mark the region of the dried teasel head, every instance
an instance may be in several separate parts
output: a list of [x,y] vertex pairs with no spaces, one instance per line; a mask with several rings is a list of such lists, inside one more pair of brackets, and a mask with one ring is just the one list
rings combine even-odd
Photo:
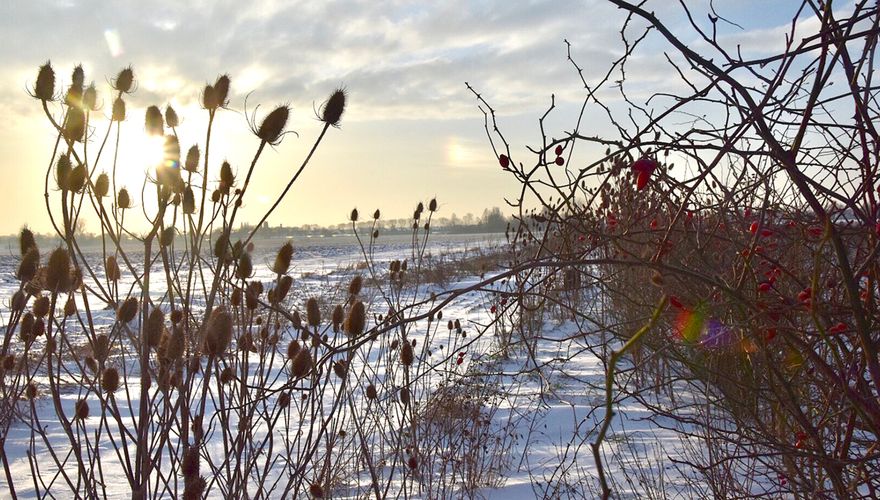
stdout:
[[118,74],[116,78],[112,83],[112,87],[116,90],[123,93],[129,93],[132,89],[134,81],[134,75],[133,70],[129,65],[129,67],[122,69]]
[[221,165],[220,174],[220,186],[219,188],[222,193],[228,195],[235,181],[235,176],[232,170],[231,166],[228,161],[224,161]]
[[202,107],[210,111],[216,110],[219,105],[217,98],[217,93],[213,86],[214,85],[206,85],[203,91],[202,96]]
[[20,281],[24,282],[32,280],[36,275],[38,271],[40,256],[37,249],[34,245],[25,252],[19,264],[16,276]]
[[287,356],[289,360],[293,361],[301,348],[300,344],[297,340],[293,340],[288,344],[287,351]]
[[321,315],[317,299],[313,297],[307,300],[306,306],[307,320],[309,325],[313,327],[319,326],[321,322]]
[[105,334],[100,334],[96,336],[95,341],[93,345],[93,353],[94,357],[100,361],[105,361],[109,355],[110,351],[110,341],[109,337]]
[[38,296],[34,301],[32,307],[32,312],[36,317],[41,318],[47,316],[50,311],[50,300],[48,296]]
[[226,73],[218,77],[218,78],[213,86],[214,92],[214,99],[218,107],[225,107],[228,103],[228,98],[230,87],[230,78]]
[[87,400],[84,398],[79,400],[75,403],[74,414],[74,418],[78,420],[85,420],[89,415],[90,411],[89,406]]
[[37,250],[37,246],[33,232],[29,228],[25,227],[20,231],[19,237],[19,241],[20,253],[22,256],[26,255],[28,251],[32,248]]
[[167,342],[164,349],[165,357],[170,360],[178,360],[182,359],[185,349],[185,337],[183,329],[178,325],[175,324],[172,328],[171,332],[167,337]]
[[321,499],[324,498],[324,487],[318,482],[314,482],[309,487],[309,493],[313,498],[317,498]]
[[290,111],[289,107],[285,105],[281,105],[276,108],[265,117],[259,127],[255,131],[257,137],[269,144],[278,144],[283,135],[285,127],[289,117]]
[[243,252],[240,256],[238,261],[238,265],[236,268],[236,277],[243,280],[248,279],[253,275],[253,265],[251,256],[248,252]]
[[197,145],[193,145],[188,149],[184,165],[184,169],[190,172],[197,172],[200,159],[200,151]]
[[408,406],[410,402],[411,397],[410,396],[410,390],[406,387],[402,387],[399,392],[399,399],[402,404],[406,406]]
[[68,107],[65,118],[62,132],[63,136],[69,143],[78,142],[82,142],[85,137],[86,127],[86,119],[84,111],[78,107]]
[[351,307],[345,321],[345,332],[350,336],[354,337],[360,335],[364,332],[366,325],[366,316],[365,305],[360,301],[356,301]]
[[164,136],[164,121],[161,110],[157,106],[153,105],[148,107],[145,113],[145,130],[148,135],[155,136]]
[[86,183],[87,171],[85,165],[79,164],[71,170],[67,180],[67,187],[70,191],[78,193],[82,191]]
[[334,91],[323,105],[321,111],[321,120],[330,126],[339,127],[343,113],[345,109],[347,97],[346,90],[339,88]]
[[138,313],[139,307],[138,299],[134,297],[128,297],[117,309],[117,320],[123,323],[128,323],[134,319]]
[[333,365],[333,370],[335,375],[341,379],[345,379],[348,369],[348,362],[344,360],[337,360]]
[[85,110],[92,111],[97,111],[97,91],[95,87],[94,83],[92,83],[84,90],[82,101],[82,105]]
[[117,198],[117,207],[120,209],[128,209],[132,207],[130,196],[126,188],[121,188],[118,193]]
[[105,272],[107,279],[113,282],[117,281],[121,278],[121,274],[116,257],[111,255],[107,257],[105,268]]
[[376,400],[378,395],[376,387],[372,384],[370,384],[366,386],[365,394],[368,400]]
[[75,315],[77,311],[75,300],[73,295],[70,295],[67,300],[64,307],[64,316],[69,317]]
[[189,215],[194,214],[196,210],[195,205],[195,201],[193,189],[190,185],[187,185],[184,190],[183,194],[182,207],[183,213]]
[[313,367],[313,361],[309,349],[301,348],[297,353],[292,362],[291,367],[291,372],[294,378],[302,378],[308,375],[311,371]]
[[414,355],[413,346],[408,342],[404,341],[401,343],[400,354],[400,361],[403,365],[408,366],[412,365],[414,361]]
[[353,208],[350,214],[350,221],[353,222],[357,222],[359,217],[359,214],[357,208]]
[[55,74],[50,62],[48,60],[44,65],[40,66],[35,84],[33,90],[33,97],[42,101],[50,101],[54,100],[55,86]]
[[104,391],[108,393],[114,393],[119,387],[120,378],[118,370],[114,367],[110,367],[105,369],[102,375],[101,382],[101,386]]
[[362,276],[358,274],[358,275],[354,276],[351,281],[349,285],[348,291],[351,296],[357,296],[360,292],[362,288],[363,280]]
[[289,269],[291,263],[293,252],[293,248],[292,243],[289,241],[282,245],[277,254],[272,269],[274,273],[281,274],[285,274]]
[[165,315],[158,307],[154,307],[148,316],[144,329],[144,334],[148,346],[152,348],[157,348],[165,331]]
[[94,183],[94,187],[93,192],[98,198],[102,198],[108,195],[109,191],[109,176],[105,173],[101,173],[96,179]]
[[69,180],[70,174],[73,168],[72,164],[68,155],[65,154],[60,156],[56,163],[55,176],[58,188],[64,191],[69,190]]
[[274,290],[273,298],[275,303],[279,303],[284,300],[291,288],[293,279],[288,275],[283,275],[278,281],[278,283]]
[[126,116],[126,105],[124,100],[120,96],[114,100],[112,107],[111,120],[117,122],[121,122],[125,120]]
[[175,110],[169,105],[165,109],[165,122],[169,128],[176,128],[179,124],[179,118]]
[[338,332],[340,327],[345,319],[344,311],[341,305],[337,305],[333,310],[331,317],[332,328],[334,333]]
[[51,253],[46,266],[46,288],[51,291],[66,291],[70,289],[72,282],[71,278],[70,257],[66,248],[58,247]]
[[226,310],[221,308],[213,311],[208,321],[205,338],[205,352],[211,356],[220,356],[224,354],[231,341],[233,333],[233,318]]

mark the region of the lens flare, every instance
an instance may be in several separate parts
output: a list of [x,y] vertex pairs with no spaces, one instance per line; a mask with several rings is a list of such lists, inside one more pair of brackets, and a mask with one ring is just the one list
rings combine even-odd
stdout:
[[734,334],[731,329],[718,319],[709,317],[705,304],[701,304],[694,308],[683,308],[678,314],[675,321],[675,331],[687,344],[695,344],[708,349],[714,349],[728,347],[734,343]]

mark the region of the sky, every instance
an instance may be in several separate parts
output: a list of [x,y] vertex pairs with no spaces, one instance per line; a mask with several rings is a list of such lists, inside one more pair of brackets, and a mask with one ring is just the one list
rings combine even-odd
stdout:
[[[202,88],[225,72],[232,80],[229,110],[218,114],[211,149],[211,167],[215,173],[224,159],[243,175],[260,141],[247,128],[251,112],[257,120],[279,103],[292,106],[291,134],[260,159],[239,221],[256,222],[304,158],[321,128],[314,111],[340,85],[348,91],[348,104],[340,129],[331,129],[303,175],[268,223],[272,225],[335,224],[345,221],[352,207],[369,214],[377,207],[390,217],[406,217],[418,202],[437,197],[441,216],[477,214],[517,194],[517,183],[499,168],[483,129],[483,116],[464,82],[470,82],[494,106],[512,144],[520,151],[539,142],[538,118],[556,95],[555,134],[571,129],[584,94],[578,76],[566,58],[565,38],[589,81],[599,78],[623,51],[619,31],[624,15],[603,0],[522,1],[450,0],[441,2],[379,1],[135,1],[19,0],[0,4],[0,149],[0,178],[6,181],[0,197],[0,234],[11,234],[26,224],[39,232],[51,231],[43,197],[43,181],[55,137],[37,100],[27,96],[39,65],[51,60],[60,85],[69,84],[72,67],[82,63],[88,81],[97,84],[103,117],[96,120],[90,147],[99,147],[109,122],[111,80],[123,67],[133,66],[138,90],[128,98],[128,117],[123,126],[118,170],[121,181],[132,193],[140,192],[152,146],[144,137],[143,116],[147,105],[173,106],[181,117],[180,137],[183,150],[196,143],[203,147],[207,113],[198,106]],[[780,44],[795,2],[767,0],[714,1],[715,10],[744,28],[727,27],[731,44],[740,43],[757,53]],[[669,84],[669,68],[662,62],[663,43],[654,38],[635,57],[627,77],[654,91]],[[686,32],[685,18],[673,2],[649,1],[647,5],[671,26]],[[688,1],[699,19],[706,19],[709,0]],[[97,224],[86,222],[86,231],[97,231]],[[98,169],[107,169],[106,154]]]

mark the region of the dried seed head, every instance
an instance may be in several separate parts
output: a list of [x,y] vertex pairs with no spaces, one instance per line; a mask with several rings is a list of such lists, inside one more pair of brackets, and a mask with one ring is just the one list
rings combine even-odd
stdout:
[[212,85],[206,85],[203,92],[202,99],[202,104],[204,108],[210,111],[216,110],[218,106],[217,95],[216,91]]
[[77,65],[74,69],[72,73],[72,86],[80,88],[84,86],[84,71],[81,65]]
[[240,279],[248,279],[252,276],[253,272],[253,266],[251,256],[249,253],[245,252],[240,255],[238,262],[238,265],[236,269],[236,276]]
[[169,105],[167,105],[165,113],[165,122],[169,128],[174,128],[179,126],[179,118],[175,110]]
[[225,234],[221,234],[215,242],[214,249],[214,256],[219,259],[224,260],[229,253],[229,245],[228,238]]
[[220,378],[220,384],[226,385],[233,381],[234,377],[234,373],[231,367],[227,366],[221,371]]
[[437,209],[437,202],[436,198],[432,198],[429,203],[428,208],[429,212],[435,212]]
[[231,341],[233,333],[233,320],[231,315],[224,309],[215,309],[212,313],[207,325],[205,341],[205,349],[207,353],[212,356],[221,356],[227,349]]
[[82,191],[86,182],[87,170],[84,164],[79,164],[70,171],[67,182],[67,186],[70,191],[78,193]]
[[48,61],[45,65],[40,66],[33,92],[34,97],[42,101],[51,101],[54,99],[55,85],[55,75],[50,62]]
[[321,321],[321,315],[318,303],[316,298],[313,297],[308,299],[306,304],[307,320],[309,325],[315,327],[319,326]]
[[350,221],[355,222],[357,222],[359,215],[357,208],[353,208],[350,215]]
[[363,279],[361,275],[356,275],[351,281],[349,285],[349,295],[355,296],[359,294],[362,288]]
[[36,275],[38,270],[40,257],[37,248],[34,246],[27,250],[19,264],[16,277],[23,282],[32,280]]
[[186,479],[189,480],[195,479],[199,473],[199,468],[200,458],[198,448],[197,446],[186,446],[184,450],[183,458],[181,462],[181,471]]
[[106,196],[109,192],[109,176],[105,173],[98,174],[99,175],[94,183],[94,187],[93,192],[97,197],[102,198]]
[[122,323],[128,323],[134,319],[138,312],[139,306],[137,297],[128,297],[117,309],[117,319]]
[[366,322],[365,305],[360,301],[356,301],[351,307],[345,322],[345,330],[348,335],[354,337],[362,334],[365,330]]
[[165,330],[165,317],[163,312],[158,307],[154,307],[148,316],[147,321],[144,327],[144,336],[149,347],[153,348],[157,348]]
[[126,117],[126,105],[124,100],[120,96],[114,100],[112,108],[111,120],[113,121],[120,122],[124,121]]
[[218,190],[214,190],[212,193],[211,199],[213,203],[217,203],[220,201],[222,193]]
[[37,389],[36,385],[32,382],[31,382],[27,385],[26,390],[26,396],[28,400],[32,400],[36,398],[37,396]]
[[337,305],[333,310],[331,318],[332,326],[334,333],[338,332],[341,325],[345,319],[344,311],[341,305]]
[[129,67],[121,70],[112,84],[113,88],[119,92],[128,93],[131,91],[134,79],[133,69]]
[[228,97],[230,86],[230,79],[228,75],[224,74],[217,79],[213,87],[214,89],[214,98],[218,107],[225,107],[228,103]]
[[81,420],[85,420],[89,415],[89,406],[87,400],[83,398],[77,401],[75,405],[75,419]]
[[256,135],[262,140],[270,144],[277,144],[281,137],[289,117],[290,110],[287,106],[283,105],[275,109],[266,116],[256,132]]
[[373,384],[369,384],[366,388],[365,392],[367,399],[373,400],[377,399],[377,390],[376,388]]
[[230,188],[234,185],[235,177],[232,171],[231,166],[226,160],[221,164],[220,175],[220,186],[219,188],[223,194],[229,194]]
[[26,296],[22,290],[17,290],[13,295],[10,304],[11,308],[15,311],[20,311],[24,309],[27,300]]
[[63,132],[64,138],[69,142],[82,142],[85,136],[85,128],[86,120],[84,111],[78,107],[69,107],[64,121]]
[[110,349],[110,341],[109,337],[105,334],[99,334],[96,338],[93,347],[93,353],[94,357],[100,361],[105,361],[109,355]]
[[347,95],[344,89],[339,88],[335,90],[323,105],[321,112],[321,120],[327,124],[335,127],[339,127],[341,118],[345,109]]
[[192,187],[189,185],[187,185],[183,193],[183,199],[182,208],[184,214],[194,214],[196,210],[195,205],[194,193]]
[[401,345],[400,354],[400,360],[403,365],[408,366],[412,365],[414,360],[414,355],[413,346],[408,342],[404,341]]
[[408,388],[404,387],[400,389],[399,394],[399,398],[400,402],[404,405],[409,405],[410,401],[410,392]]
[[38,296],[34,301],[32,307],[32,311],[35,316],[41,318],[47,316],[50,311],[50,300],[48,296]]
[[292,340],[288,345],[287,352],[287,356],[289,360],[293,361],[301,348],[299,342],[296,340]]
[[299,311],[295,311],[292,315],[291,322],[292,325],[295,330],[301,330],[302,328],[302,322],[301,317]]
[[278,403],[279,408],[283,409],[288,407],[290,403],[291,399],[289,393],[285,392],[281,394],[280,394],[277,401]]
[[289,269],[291,263],[293,252],[292,242],[288,241],[278,251],[272,270],[278,274],[285,274]]
[[187,153],[184,167],[186,171],[193,172],[197,172],[200,158],[200,151],[198,146],[194,145],[189,148]]
[[302,348],[297,353],[292,362],[291,369],[292,375],[296,378],[301,378],[306,376],[311,372],[313,365],[312,357],[308,349]]
[[131,199],[128,192],[126,188],[120,188],[117,198],[117,205],[119,209],[127,209],[132,207]]
[[71,284],[70,257],[66,249],[59,247],[54,250],[50,255],[47,265],[46,284],[47,289],[51,291],[66,291],[70,288]]
[[105,272],[107,279],[114,282],[119,280],[121,276],[120,268],[119,268],[116,257],[111,255],[107,257]]
[[333,365],[333,370],[337,377],[341,379],[345,379],[348,369],[348,365],[347,361],[343,360],[337,360]]
[[22,256],[25,256],[31,248],[37,249],[37,246],[33,232],[29,228],[25,227],[21,230],[19,237],[20,252]]
[[23,340],[28,340],[33,338],[32,336],[35,320],[35,316],[31,312],[27,312],[22,316],[19,327],[19,333]]
[[97,111],[97,92],[93,82],[85,90],[83,95],[82,104],[84,109],[91,111]]
[[177,173],[177,177],[179,177],[179,169],[181,154],[179,141],[176,135],[172,134],[167,134],[164,139],[163,158],[163,165],[170,167]]
[[276,303],[280,303],[286,297],[290,290],[292,285],[292,278],[288,275],[284,275],[279,279],[278,284],[274,290],[274,299]]
[[70,295],[67,300],[65,304],[64,311],[64,316],[69,317],[75,315],[77,311],[75,300],[73,295]]
[[70,174],[73,168],[68,155],[65,154],[60,156],[56,164],[56,169],[55,174],[58,187],[63,191],[68,190]]
[[118,370],[114,367],[110,367],[104,370],[101,381],[101,385],[103,390],[108,393],[114,393],[119,387],[120,378]]
[[162,113],[158,107],[154,105],[147,107],[145,115],[145,130],[148,135],[155,136],[160,136],[164,135],[164,122]]
[[232,305],[236,307],[240,306],[242,301],[242,292],[240,288],[235,288],[232,293],[230,300]]

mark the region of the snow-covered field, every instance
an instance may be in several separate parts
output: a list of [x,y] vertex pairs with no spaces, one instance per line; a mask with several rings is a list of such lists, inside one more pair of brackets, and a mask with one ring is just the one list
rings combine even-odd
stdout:
[[[443,321],[418,321],[410,327],[408,338],[417,340],[417,358],[426,366],[419,381],[412,383],[413,397],[427,399],[443,384],[476,379],[486,393],[481,415],[489,418],[484,431],[490,437],[479,457],[485,468],[472,473],[478,487],[467,492],[454,485],[447,489],[425,488],[424,498],[441,491],[447,496],[469,495],[495,499],[597,497],[600,489],[590,446],[604,417],[604,339],[586,325],[549,314],[535,319],[528,329],[534,338],[503,341],[512,331],[512,303],[503,302],[505,281],[476,286],[499,269],[484,276],[458,276],[449,284],[426,283],[404,289],[399,300],[411,304],[435,294],[440,301],[448,290],[474,289],[457,296],[443,308]],[[618,401],[614,422],[602,450],[606,472],[621,498],[666,497],[692,498],[707,494],[689,470],[679,470],[674,461],[686,452],[678,434],[657,426],[646,410],[631,400]],[[305,298],[344,288],[356,273],[364,274],[361,248],[344,239],[327,244],[322,241],[297,243],[291,273],[295,282],[288,304],[302,310]],[[18,420],[11,426],[4,445],[19,498],[35,498],[33,463],[42,465],[39,476],[52,476],[53,461],[38,458],[48,451],[32,426]],[[380,388],[378,402],[395,401],[403,373],[387,368],[383,349],[371,349],[352,361],[352,372],[364,374]],[[452,259],[474,254],[476,248],[489,250],[498,237],[436,237],[426,250],[433,258]],[[68,438],[60,426],[52,399],[43,395],[34,404],[34,418],[57,453],[69,449]],[[110,499],[130,496],[126,478],[113,464],[115,451],[106,441],[94,449],[110,458],[100,472],[103,493]],[[410,257],[412,249],[405,238],[379,244],[371,251],[377,269],[387,269],[388,261]],[[137,419],[140,388],[136,362],[121,359],[129,364],[128,397],[116,396],[123,418]],[[18,284],[14,277],[16,257],[0,257],[0,303],[7,305]],[[270,281],[276,242],[263,242],[255,249],[255,279]],[[357,479],[338,484],[333,497],[364,497],[372,493],[360,483],[368,477],[362,468]],[[73,377],[60,398],[67,413],[72,413],[77,400],[89,395]],[[93,410],[80,429],[86,441],[104,426],[108,435],[110,430],[93,401]],[[206,454],[218,457],[227,451],[213,420],[206,433]],[[279,387],[286,381],[284,355],[280,355],[267,372],[268,385]],[[366,288],[364,295],[370,311],[381,315],[385,306],[379,288]],[[98,328],[111,328],[114,317],[112,309],[92,311]],[[340,429],[349,429],[360,408],[340,410]],[[601,307],[588,286],[583,293],[583,307]],[[163,272],[151,274],[154,290],[164,290]],[[447,318],[460,320],[463,333],[446,329]],[[402,495],[400,483],[396,479],[387,494],[391,497]],[[0,477],[0,498],[10,495],[5,477]],[[427,303],[406,310],[410,317],[427,310]],[[46,394],[46,376],[33,377]],[[207,405],[206,416],[217,412],[214,401]],[[70,495],[66,488],[57,488],[59,499]],[[84,343],[71,330],[71,344]],[[258,437],[266,428],[255,425],[253,433]],[[267,497],[281,497],[281,490],[271,490]],[[350,381],[352,387],[364,386],[365,380]],[[385,414],[389,423],[401,417],[395,414]],[[21,401],[22,414],[28,414],[27,401]],[[287,443],[295,442],[295,436],[283,436]],[[8,321],[9,311],[3,310],[3,321]],[[288,345],[283,336],[279,352]],[[38,489],[54,492],[47,484]],[[31,350],[38,351],[43,347],[37,343]],[[211,496],[221,496],[215,487]]]

